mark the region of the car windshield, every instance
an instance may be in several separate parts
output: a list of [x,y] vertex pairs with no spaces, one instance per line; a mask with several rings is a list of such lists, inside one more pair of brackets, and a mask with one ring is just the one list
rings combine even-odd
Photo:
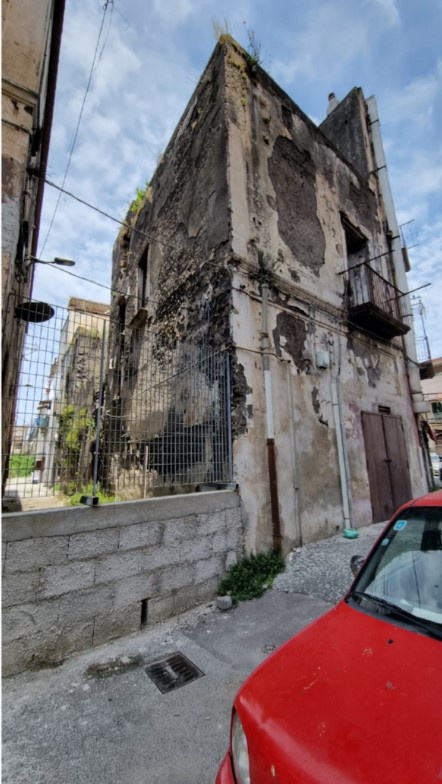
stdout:
[[399,615],[394,611],[399,611],[401,618],[420,619],[427,623],[428,628],[442,626],[442,516],[440,507],[411,507],[402,511],[392,523],[365,566],[352,589],[352,597],[366,608],[371,609],[367,605],[378,606],[378,612]]

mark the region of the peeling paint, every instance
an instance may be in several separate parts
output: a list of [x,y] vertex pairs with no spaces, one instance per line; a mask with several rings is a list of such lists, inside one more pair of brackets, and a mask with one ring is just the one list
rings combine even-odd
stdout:
[[353,353],[356,359],[356,366],[357,372],[360,377],[367,376],[368,383],[371,388],[376,388],[381,379],[381,365],[380,358],[374,347],[367,347],[359,341],[355,340],[350,336],[347,340],[348,349]]
[[276,194],[278,210],[278,227],[282,238],[293,254],[294,259],[304,267],[310,269],[318,276],[320,268],[324,264],[325,240],[320,222],[317,217],[315,181],[315,170],[310,151],[306,149],[299,149],[292,140],[279,136],[275,142],[272,155],[268,163],[270,177]]
[[305,354],[305,345],[307,337],[307,325],[305,321],[293,315],[283,312],[277,314],[276,323],[276,327],[273,332],[273,337],[277,356],[282,358],[281,345],[281,338],[285,339],[284,349],[292,358],[297,369],[298,374],[302,372],[310,373],[310,361]]

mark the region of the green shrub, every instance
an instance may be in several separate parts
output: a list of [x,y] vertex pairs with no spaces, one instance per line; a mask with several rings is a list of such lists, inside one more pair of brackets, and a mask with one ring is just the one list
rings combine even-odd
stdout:
[[242,601],[260,597],[268,587],[272,585],[274,577],[280,572],[285,570],[285,562],[283,556],[278,553],[272,552],[265,554],[261,554],[257,556],[252,555],[231,567],[219,586],[218,595],[230,595],[234,602]]
[[29,476],[35,470],[35,455],[14,454],[10,456],[9,463],[9,477],[12,478]]
[[[80,491],[73,492],[69,497],[68,504],[73,506],[80,505],[80,500],[82,496],[93,496],[93,483],[91,482],[86,485],[82,487]],[[112,503],[116,501],[117,497],[113,495],[108,494],[104,491],[99,490],[101,489],[97,485],[95,494],[98,498],[100,504]]]

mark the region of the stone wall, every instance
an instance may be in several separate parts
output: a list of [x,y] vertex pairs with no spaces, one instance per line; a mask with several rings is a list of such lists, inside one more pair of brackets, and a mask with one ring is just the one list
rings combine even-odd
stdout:
[[240,557],[242,552],[242,525],[239,495],[233,491],[220,491],[99,506],[95,508],[85,507],[8,515],[3,522],[3,675],[11,675],[29,668],[54,664],[70,654],[137,631],[145,625],[153,624],[213,598],[225,570]]

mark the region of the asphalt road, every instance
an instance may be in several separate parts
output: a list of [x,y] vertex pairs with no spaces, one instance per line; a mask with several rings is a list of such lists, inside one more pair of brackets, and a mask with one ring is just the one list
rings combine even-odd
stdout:
[[[251,670],[284,641],[328,609],[347,588],[351,580],[349,561],[354,552],[367,552],[380,526],[371,526],[362,530],[358,540],[348,540],[338,537],[306,547],[292,554],[287,570],[261,599],[243,603],[229,612],[221,612],[212,605],[200,608],[172,621],[72,658],[56,669],[24,674],[5,680],[3,688],[3,782],[9,784],[161,784],[213,784],[217,768],[226,748],[232,700],[238,687]],[[182,652],[203,672],[203,676],[170,693],[162,694],[145,672],[145,665],[177,651]]]

